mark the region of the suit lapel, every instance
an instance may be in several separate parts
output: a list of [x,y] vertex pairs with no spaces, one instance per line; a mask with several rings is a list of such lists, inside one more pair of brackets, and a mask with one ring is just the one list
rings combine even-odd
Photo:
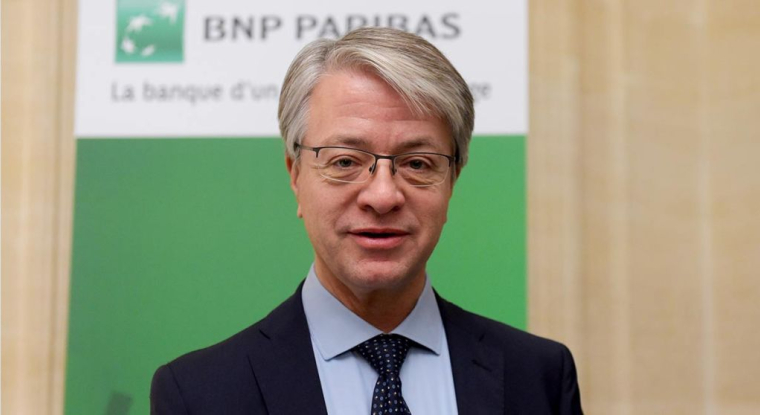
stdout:
[[440,298],[436,294],[441,315],[446,333],[453,375],[458,410],[459,414],[504,414],[504,364],[501,352],[493,349],[484,344],[483,340],[486,335],[485,328],[480,325],[465,312],[458,307]]
[[249,360],[270,415],[301,413],[318,414],[327,414],[323,395],[301,297],[301,284],[296,293],[266,317],[261,323],[255,340],[249,353]]

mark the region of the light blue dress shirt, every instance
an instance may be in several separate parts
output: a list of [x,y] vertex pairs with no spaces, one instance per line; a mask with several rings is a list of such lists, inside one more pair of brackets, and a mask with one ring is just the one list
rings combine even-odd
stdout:
[[[371,398],[379,374],[358,354],[350,349],[377,335],[382,332],[359,317],[347,308],[322,286],[312,266],[302,289],[302,300],[311,336],[312,344],[327,410],[330,415],[357,415],[370,414]],[[439,310],[428,278],[421,295],[409,316],[392,332],[406,337],[426,347],[415,346],[411,348],[401,369],[402,393],[412,415],[438,415],[457,414],[455,391],[447,341]]]

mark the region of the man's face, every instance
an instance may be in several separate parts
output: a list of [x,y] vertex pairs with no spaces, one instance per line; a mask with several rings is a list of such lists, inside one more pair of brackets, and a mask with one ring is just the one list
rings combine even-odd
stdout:
[[[300,159],[295,163],[288,161],[292,187],[298,201],[298,214],[303,218],[307,232],[315,251],[315,264],[317,275],[332,292],[349,290],[355,295],[384,291],[399,292],[418,286],[424,281],[425,265],[438,240],[447,217],[448,203],[452,193],[453,179],[450,174],[442,184],[423,188],[411,186],[400,177],[391,175],[390,160],[379,160],[374,174],[365,183],[340,183],[323,178],[313,166],[316,161],[314,152],[301,150]],[[345,146],[385,155],[422,151],[453,155],[450,133],[446,124],[438,118],[416,116],[397,93],[376,75],[358,70],[344,70],[329,73],[319,81],[311,96],[307,131],[302,144],[309,147],[332,146]]]

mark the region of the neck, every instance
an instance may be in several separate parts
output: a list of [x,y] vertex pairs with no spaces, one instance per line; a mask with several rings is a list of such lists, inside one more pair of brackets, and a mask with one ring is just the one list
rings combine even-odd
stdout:
[[323,278],[321,273],[317,273],[317,277],[325,288],[329,292],[356,315],[383,332],[388,333],[397,327],[412,312],[425,285],[425,277],[424,272],[409,283],[400,287],[376,289],[363,289],[356,287],[348,287],[336,278]]

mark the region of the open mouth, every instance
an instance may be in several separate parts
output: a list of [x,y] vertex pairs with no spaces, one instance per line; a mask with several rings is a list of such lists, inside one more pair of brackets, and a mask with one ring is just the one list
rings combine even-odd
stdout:
[[349,233],[354,237],[356,242],[361,246],[368,249],[390,249],[395,248],[403,244],[409,234],[408,232],[396,229],[382,229],[367,228],[363,229],[357,229]]
[[401,233],[385,232],[359,232],[355,234],[365,237],[372,238],[387,238],[399,236],[401,235]]

